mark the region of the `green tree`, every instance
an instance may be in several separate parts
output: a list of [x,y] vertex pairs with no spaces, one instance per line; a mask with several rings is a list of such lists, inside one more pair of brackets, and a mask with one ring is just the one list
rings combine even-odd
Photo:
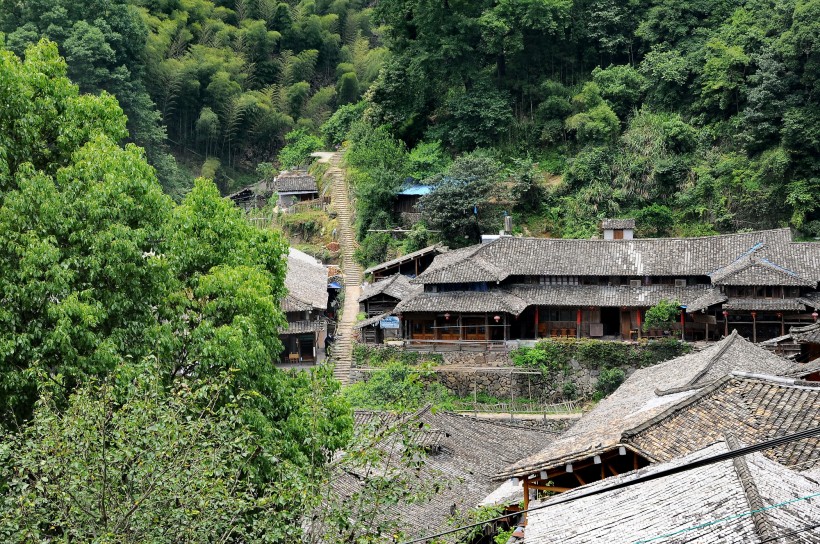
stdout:
[[291,168],[303,166],[311,162],[311,153],[322,149],[323,145],[322,141],[317,137],[310,134],[303,130],[297,130],[289,133],[285,136],[285,140],[289,143],[280,151],[278,158],[280,164],[285,168]]

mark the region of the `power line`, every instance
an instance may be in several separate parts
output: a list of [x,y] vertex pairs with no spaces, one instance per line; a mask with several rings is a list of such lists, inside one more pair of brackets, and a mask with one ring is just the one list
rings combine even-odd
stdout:
[[760,541],[759,544],[763,544],[776,541],[786,537],[790,536],[815,529],[820,527],[820,523],[808,526],[798,529],[776,536]]
[[[820,427],[816,427],[792,434],[772,439],[748,446],[704,458],[644,475],[638,476],[633,479],[579,493],[572,496],[516,512],[516,515],[544,509],[560,504],[568,503],[584,498],[627,487],[684,472],[760,451],[776,447],[795,441],[820,435]],[[490,519],[404,542],[403,544],[413,544],[426,541],[465,530],[508,519],[513,514],[507,514]]]
[[[813,498],[820,497],[820,493],[815,493],[808,495],[799,497],[761,508],[734,514],[715,520],[675,531],[654,537],[638,540],[632,544],[643,544],[654,541],[664,539],[684,533],[716,525],[723,522],[750,516],[755,514],[764,512],[798,502],[804,501]],[[782,535],[776,538],[781,538],[789,535]],[[767,542],[775,538],[764,541]]]

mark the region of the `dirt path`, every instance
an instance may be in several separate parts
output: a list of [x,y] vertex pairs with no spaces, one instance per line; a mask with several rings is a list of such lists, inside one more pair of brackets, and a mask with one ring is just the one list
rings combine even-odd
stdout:
[[356,245],[352,222],[353,217],[347,184],[344,171],[338,167],[343,155],[339,152],[328,155],[324,154],[320,160],[329,162],[331,165],[326,174],[331,177],[333,183],[332,194],[332,202],[338,218],[338,235],[341,251],[341,265],[344,277],[345,300],[341,317],[337,325],[337,339],[332,348],[332,358],[334,365],[334,376],[343,384],[350,384],[350,371],[352,362],[353,336],[353,328],[356,322],[359,306],[357,301],[361,291],[362,269],[354,260],[354,253]]

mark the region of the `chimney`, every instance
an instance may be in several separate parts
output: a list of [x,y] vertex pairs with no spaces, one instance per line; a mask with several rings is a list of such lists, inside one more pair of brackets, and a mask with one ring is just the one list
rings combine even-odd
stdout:
[[509,215],[505,215],[504,218],[504,233],[508,235],[512,235],[512,217]]
[[603,219],[601,226],[605,240],[619,240],[621,239],[630,240],[634,238],[635,219]]

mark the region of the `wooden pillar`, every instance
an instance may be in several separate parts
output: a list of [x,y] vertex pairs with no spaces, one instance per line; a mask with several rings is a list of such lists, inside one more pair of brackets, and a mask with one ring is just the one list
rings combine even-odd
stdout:
[[751,314],[753,321],[753,343],[757,343],[756,334],[756,311],[752,311]]
[[729,317],[728,311],[724,310],[723,312],[724,320],[724,337],[728,337],[728,315]]
[[784,328],[784,316],[782,312],[780,312],[777,314],[779,318],[780,317],[781,332],[780,336],[784,336],[785,335]]
[[680,320],[681,324],[681,340],[684,341],[685,339],[685,310],[681,308],[681,316]]
[[526,476],[524,476],[523,479],[524,502],[524,510],[527,510],[529,505],[529,484],[528,480]]
[[460,340],[464,340],[463,321],[463,317],[461,313],[458,314],[458,315],[459,337]]
[[537,305],[535,308],[535,312],[534,323],[535,327],[534,338],[537,340],[539,337],[539,308]]
[[581,336],[582,309],[578,308],[577,311],[577,317],[576,321],[577,323],[576,334],[576,338],[580,338]]
[[639,341],[641,338],[642,330],[642,321],[641,310],[639,307],[637,310],[637,337]]

